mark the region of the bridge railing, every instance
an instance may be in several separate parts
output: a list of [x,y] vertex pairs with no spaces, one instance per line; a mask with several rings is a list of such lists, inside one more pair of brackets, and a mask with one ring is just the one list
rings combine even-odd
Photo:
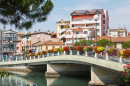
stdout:
[[34,59],[45,58],[53,56],[66,55],[72,55],[85,56],[87,58],[88,57],[92,58],[96,58],[101,59],[108,60],[116,62],[125,63],[127,64],[130,63],[130,60],[125,58],[118,57],[117,55],[113,56],[111,56],[111,57],[106,54],[105,52],[101,52],[100,54],[95,54],[94,52],[90,51],[89,52],[85,51],[81,52],[77,51],[70,51],[72,50],[68,51],[60,52],[59,51],[55,53],[48,53],[44,55],[32,56],[28,57],[28,58],[24,56],[26,55],[23,55],[13,56],[8,59],[5,59],[5,58],[1,60],[0,61],[3,62],[18,61],[30,60]]

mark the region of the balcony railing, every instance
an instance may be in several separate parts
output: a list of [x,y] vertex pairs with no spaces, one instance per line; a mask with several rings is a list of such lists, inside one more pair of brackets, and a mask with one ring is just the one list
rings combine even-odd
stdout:
[[17,49],[13,48],[3,48],[3,51],[15,51]]

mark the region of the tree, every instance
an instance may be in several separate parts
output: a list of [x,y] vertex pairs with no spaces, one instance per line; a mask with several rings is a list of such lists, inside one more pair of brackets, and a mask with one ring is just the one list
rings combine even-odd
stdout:
[[74,46],[83,45],[81,46],[86,46],[90,45],[90,41],[92,45],[94,42],[93,40],[80,40],[80,41],[76,43],[75,41]]
[[125,42],[121,45],[123,46],[121,47],[125,49],[130,48],[130,41],[126,41],[128,42]]
[[111,46],[116,46],[115,43],[111,42],[113,41],[109,41],[106,39],[102,39],[103,40],[99,40],[97,43],[98,46],[104,46],[102,47]]
[[34,23],[37,22],[42,22],[46,20],[47,20],[47,15],[49,14],[53,7],[53,3],[49,0],[0,0],[0,23],[5,25],[6,24],[14,25],[15,27],[15,28],[19,29],[23,29],[23,28],[27,29],[31,28]]

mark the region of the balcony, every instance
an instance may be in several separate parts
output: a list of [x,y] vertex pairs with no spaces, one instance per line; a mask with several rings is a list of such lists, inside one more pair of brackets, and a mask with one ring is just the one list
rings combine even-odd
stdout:
[[66,31],[66,29],[61,29],[63,30],[58,31],[58,34],[62,33]]
[[88,34],[77,34],[77,36],[75,35],[72,37],[77,38],[86,38],[90,35]]
[[[87,20],[77,21],[71,21],[71,24],[94,24],[95,22],[95,20],[93,18],[91,21]],[[100,20],[98,20],[97,23],[100,23]]]
[[15,52],[17,50],[14,48],[3,48],[3,52]]
[[65,37],[65,34],[62,35],[57,38],[61,39]]

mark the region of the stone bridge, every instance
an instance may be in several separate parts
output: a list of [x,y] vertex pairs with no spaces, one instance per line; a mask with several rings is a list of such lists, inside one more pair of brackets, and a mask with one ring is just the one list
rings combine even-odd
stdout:
[[121,63],[108,60],[97,58],[87,56],[73,55],[60,55],[58,56],[53,56],[45,57],[34,59],[16,61],[4,62],[0,62],[0,69],[11,70],[11,69],[15,71],[18,70],[31,71],[29,67],[37,65],[46,65],[47,69],[46,70],[45,76],[48,77],[59,77],[61,75],[83,75],[90,72],[91,74],[91,82],[90,80],[89,84],[94,85],[98,85],[115,84],[122,84],[120,83],[120,79],[119,77],[120,71],[123,71],[123,66],[127,65],[125,63]]

